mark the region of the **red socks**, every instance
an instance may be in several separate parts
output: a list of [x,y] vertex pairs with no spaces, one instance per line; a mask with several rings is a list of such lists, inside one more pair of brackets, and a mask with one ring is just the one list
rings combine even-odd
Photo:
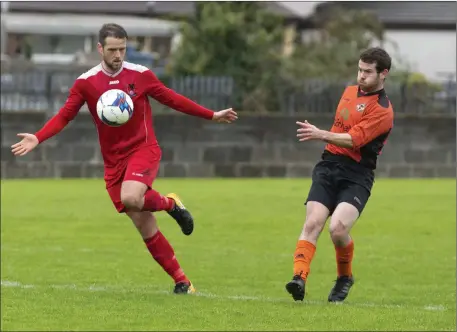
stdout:
[[153,212],[158,211],[170,211],[174,206],[174,200],[161,195],[156,191],[152,189],[150,189],[145,193],[144,200],[144,204],[142,210],[143,211],[149,211]]
[[168,241],[160,231],[157,231],[157,233],[149,239],[145,239],[144,241],[148,249],[152,256],[157,262],[173,279],[175,283],[184,282],[189,282],[189,279],[185,275],[178,262],[175,256],[174,250]]

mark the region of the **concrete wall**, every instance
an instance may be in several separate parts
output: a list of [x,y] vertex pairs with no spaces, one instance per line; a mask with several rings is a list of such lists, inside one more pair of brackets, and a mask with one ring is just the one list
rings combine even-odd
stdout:
[[[297,143],[295,121],[299,118],[283,116],[265,116],[241,115],[239,122],[231,125],[223,125],[171,112],[166,115],[155,115],[155,127],[158,138],[163,150],[163,160],[160,171],[160,177],[306,177],[310,176],[312,168],[322,152],[324,144],[316,142],[310,143]],[[17,140],[16,132],[34,132],[42,126],[46,119],[42,113],[1,113],[2,135],[1,173],[3,178],[46,177],[103,177],[103,170],[96,132],[93,122],[88,114],[80,113],[77,117],[62,133],[46,142],[30,154],[21,158],[14,158],[10,151],[10,145]],[[395,122],[395,127],[379,161],[378,176],[387,177],[456,177],[456,117],[402,117],[398,115]],[[313,115],[306,118],[311,122],[322,128],[330,128],[333,118],[329,115]]]

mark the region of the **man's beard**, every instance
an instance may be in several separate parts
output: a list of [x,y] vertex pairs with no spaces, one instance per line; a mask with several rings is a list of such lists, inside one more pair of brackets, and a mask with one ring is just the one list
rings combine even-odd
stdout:
[[365,83],[359,83],[360,88],[365,92],[372,92],[377,90],[380,84],[380,80],[379,77],[376,81],[369,85],[363,84]]
[[115,63],[115,62],[110,63],[105,60],[106,61],[104,61],[107,68],[114,71],[119,69],[121,64],[122,64],[122,61],[118,62]]

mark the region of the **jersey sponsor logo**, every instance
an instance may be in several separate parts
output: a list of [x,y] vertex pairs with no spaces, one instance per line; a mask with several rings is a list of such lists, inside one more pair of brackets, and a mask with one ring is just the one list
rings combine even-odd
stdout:
[[350,113],[348,109],[347,108],[343,108],[340,112],[340,115],[345,121],[349,119]]
[[340,128],[342,131],[347,133],[352,128],[351,126],[346,124],[339,118],[335,120],[333,126]]
[[340,117],[336,117],[333,125],[336,127],[337,127],[344,131],[342,132],[347,132],[351,129],[351,125],[345,124],[345,120],[346,121],[349,119],[350,115],[350,113],[348,109],[347,108],[343,108],[339,113]]
[[119,80],[114,80],[116,81],[111,81],[110,80],[109,85],[118,84],[119,84]]

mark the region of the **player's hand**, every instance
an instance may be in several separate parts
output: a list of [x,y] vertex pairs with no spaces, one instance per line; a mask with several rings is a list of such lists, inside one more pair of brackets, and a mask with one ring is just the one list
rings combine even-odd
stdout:
[[296,123],[299,127],[299,129],[297,129],[297,138],[298,136],[300,142],[304,141],[321,139],[321,130],[315,126],[311,124],[306,120],[304,121],[306,122],[301,122],[297,121]]
[[236,112],[231,108],[223,110],[216,112],[214,112],[212,120],[217,122],[230,123],[238,119],[238,116]]
[[16,135],[22,138],[23,139],[19,142],[11,146],[12,150],[12,153],[17,156],[22,156],[26,154],[35,148],[39,143],[38,139],[35,135],[26,133],[20,133]]

